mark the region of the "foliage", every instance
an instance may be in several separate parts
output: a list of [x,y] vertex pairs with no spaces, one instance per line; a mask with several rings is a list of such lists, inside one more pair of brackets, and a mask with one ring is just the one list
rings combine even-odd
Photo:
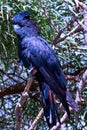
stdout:
[[[57,34],[57,33],[53,27],[50,23],[48,19],[45,15],[43,8],[44,7],[46,8],[50,17],[50,19],[52,19],[55,24],[55,26],[60,30],[73,18],[70,8],[72,11],[73,7],[73,0],[69,3],[63,0],[47,0],[49,1],[44,0],[43,5],[40,1],[34,0],[27,0],[23,1],[17,0],[8,0],[10,1],[4,0],[0,0],[0,88],[4,88],[10,85],[14,85],[21,82],[25,83],[29,76],[29,74],[24,67],[22,67],[18,64],[17,45],[17,38],[13,30],[13,25],[12,27],[11,19],[13,15],[22,10],[26,10],[32,13],[32,18],[36,21],[37,21],[41,35],[50,43],[52,44]],[[64,71],[66,75],[74,75],[74,76],[79,74],[79,78],[82,74],[87,68],[87,49],[80,46],[84,45],[84,36],[82,31],[81,31],[77,33],[74,33],[68,37],[64,40],[57,44],[55,49],[61,63]],[[14,129],[15,121],[15,112],[14,114],[15,107],[21,94],[17,94],[15,95],[7,96],[2,98],[0,101],[0,129],[7,130],[7,129],[11,130]],[[67,122],[67,126],[66,126],[68,129],[79,130],[83,129],[84,130],[87,128],[87,106],[86,108],[87,100],[86,102],[87,94],[87,85],[84,86],[84,91],[83,96],[85,100],[85,101],[81,107],[80,113],[78,113],[77,117],[73,114],[70,121]],[[29,98],[25,105],[23,109],[23,130],[28,129],[29,125],[31,125],[38,112],[40,111],[41,107],[41,99],[40,101],[36,101],[33,99]],[[36,130],[40,129],[41,130],[47,130],[48,128],[46,124],[47,123],[44,123],[45,119],[43,118],[38,125],[36,129]],[[62,37],[66,36],[67,32],[71,31],[75,26],[73,25],[75,24],[70,24],[67,29],[62,32]],[[76,82],[68,80],[68,85],[69,89],[72,85],[72,90],[78,86],[78,81]],[[78,19],[81,20],[83,14],[79,12],[78,15]],[[38,91],[34,94],[39,93],[39,89]],[[78,72],[76,75],[76,71]],[[83,1],[86,2],[85,0]]]

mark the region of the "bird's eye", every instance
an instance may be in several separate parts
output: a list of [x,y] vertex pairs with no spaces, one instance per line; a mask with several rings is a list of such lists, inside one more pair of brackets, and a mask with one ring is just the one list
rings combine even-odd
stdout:
[[29,19],[30,17],[31,16],[27,15],[23,18],[25,19]]

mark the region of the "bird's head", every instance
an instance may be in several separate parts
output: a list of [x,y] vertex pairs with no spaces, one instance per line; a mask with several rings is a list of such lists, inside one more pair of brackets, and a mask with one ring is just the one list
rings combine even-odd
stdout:
[[[12,18],[13,27],[14,25],[14,30],[16,33],[18,35],[22,37],[26,36],[27,35],[31,35],[32,33],[32,35],[36,33],[37,32],[39,32],[37,30],[39,29],[36,27],[36,23],[32,20],[31,19],[31,13],[30,13],[26,11],[22,11],[18,13]],[[34,31],[35,29],[36,31]]]
[[26,11],[22,11],[18,13],[12,18],[12,22],[14,26],[14,30],[17,34],[18,32],[18,30],[22,28],[22,27],[26,25],[26,22],[30,19],[30,15],[32,15]]

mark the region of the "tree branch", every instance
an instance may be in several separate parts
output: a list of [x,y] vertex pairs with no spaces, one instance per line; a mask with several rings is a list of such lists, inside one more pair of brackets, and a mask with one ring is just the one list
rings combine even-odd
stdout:
[[[0,98],[1,98],[5,96],[15,94],[19,94],[24,91],[26,85],[23,81],[23,83],[18,83],[15,85],[10,85],[6,87],[2,87],[0,90]],[[34,82],[33,83],[31,89],[30,87],[31,92],[32,90],[36,90],[38,87],[38,83]],[[32,97],[30,98],[35,97],[30,94],[32,93],[29,93],[29,97]]]
[[[0,89],[0,98],[4,97],[5,96],[15,94],[19,94],[24,91],[26,85],[24,81],[23,83],[19,83],[15,85],[10,85],[6,87],[2,87],[2,89]],[[86,69],[87,69],[87,67],[82,67],[84,68],[78,68],[77,71],[76,71],[72,73],[65,73],[66,79],[69,80],[74,80],[74,82],[79,82],[80,80],[78,75],[83,71]],[[31,89],[30,87],[31,92],[32,90],[36,90],[38,87],[39,86],[37,82],[33,82]],[[31,98],[35,98],[36,99],[35,95],[34,97],[31,93],[29,93],[29,97]],[[63,68],[67,67],[67,65],[64,65]]]
[[[59,129],[61,125],[62,124],[69,118],[68,117],[68,116],[66,112],[65,112],[61,119],[60,120],[61,123],[60,125],[59,121],[58,123],[57,121],[56,127],[55,125],[51,130],[58,130],[58,127]],[[73,110],[72,108],[69,109],[70,111],[71,114]]]
[[72,79],[74,82],[78,82],[80,80],[79,77],[80,76],[76,76],[66,75],[66,79],[71,81]]
[[[84,101],[84,100],[81,95],[82,95],[82,89],[85,83],[86,83],[87,77],[87,69],[84,73],[82,78],[80,82],[77,90],[76,99],[76,103],[80,103]],[[65,113],[62,117],[60,121],[61,121],[61,125],[62,124],[68,119],[68,116],[66,112]],[[60,128],[60,123],[59,122],[55,125],[57,126],[55,126],[50,130],[58,130],[59,126]],[[73,108],[70,107],[70,113],[74,112],[73,111]]]
[[30,130],[34,130],[34,129],[42,117],[44,113],[43,108],[42,108],[37,116],[33,122],[30,128],[28,129]]
[[[16,123],[15,128],[16,130],[20,130],[20,129],[22,122],[22,117],[21,119],[22,112],[22,108],[25,102],[28,97],[28,94],[31,86],[34,80],[34,77],[31,77],[27,83],[26,88],[25,86],[24,92],[23,92],[21,97],[19,101],[16,106],[15,110],[16,116]],[[32,71],[31,71],[33,75],[37,72],[34,68]]]
[[84,27],[83,25],[84,30],[85,42],[86,46],[87,44],[87,6],[81,2],[78,1],[79,6],[84,9],[84,16],[83,14],[84,20]]
[[43,0],[40,0],[40,1],[42,5],[43,10],[45,14],[45,15],[52,26],[57,33],[59,32],[59,30],[56,26],[54,22],[50,17],[47,10],[43,5]]
[[[65,40],[66,38],[74,33],[78,32],[82,30],[82,27],[79,25],[76,26],[76,27],[67,33],[64,37],[59,37],[61,38],[57,37],[54,39],[54,43],[53,44],[55,45],[60,42]],[[80,22],[83,23],[83,20]]]
[[76,102],[81,103],[83,101],[85,100],[82,98],[82,91],[83,87],[86,82],[87,78],[87,70],[86,70],[83,75],[79,83],[79,84],[76,95]]
[[8,95],[15,94],[23,92],[24,88],[25,88],[25,84],[23,83],[19,83],[15,85],[6,86],[8,87],[0,89],[0,98],[2,98],[4,96]]
[[68,25],[66,25],[60,30],[59,30],[58,34],[53,41],[53,45],[56,45],[57,43],[57,39],[59,39],[61,35],[64,31],[65,29],[69,27],[69,26],[73,24],[74,20],[75,19],[71,19],[67,24]]

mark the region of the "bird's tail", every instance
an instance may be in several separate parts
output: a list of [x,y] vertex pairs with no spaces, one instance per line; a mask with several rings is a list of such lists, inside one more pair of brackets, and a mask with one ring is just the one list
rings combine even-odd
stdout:
[[57,121],[61,122],[60,121],[58,114],[58,109],[56,105],[55,98],[54,94],[53,93],[50,89],[48,84],[44,82],[44,84],[43,82],[40,88],[42,97],[43,106],[44,110],[44,114],[46,118],[49,128],[52,128],[55,124],[56,126]]
[[67,88],[66,94],[66,98],[67,102],[69,105],[70,106],[76,111],[80,110],[79,109],[78,105],[72,97],[72,96],[68,89]]

